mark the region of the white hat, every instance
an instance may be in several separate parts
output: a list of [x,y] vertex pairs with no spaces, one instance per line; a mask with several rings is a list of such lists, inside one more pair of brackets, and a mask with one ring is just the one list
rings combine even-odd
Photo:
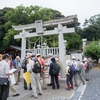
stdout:
[[83,61],[87,61],[87,58],[84,58]]
[[20,59],[20,57],[18,56],[15,57],[18,59]]
[[71,60],[66,60],[66,64],[69,65],[71,65],[71,63],[72,65]]
[[75,56],[72,56],[72,59],[76,59]]
[[51,53],[49,54],[47,55],[49,56],[53,56],[53,54]]
[[26,59],[27,58],[28,58],[32,56],[32,54],[31,53],[27,53]]

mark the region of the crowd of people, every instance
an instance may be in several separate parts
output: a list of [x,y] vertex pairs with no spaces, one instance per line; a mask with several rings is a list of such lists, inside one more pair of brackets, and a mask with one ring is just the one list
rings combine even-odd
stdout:
[[[46,59],[40,54],[35,55],[32,53],[27,53],[25,57],[21,62],[21,60],[19,56],[16,56],[16,57],[13,61],[12,56],[13,55],[3,54],[5,55],[0,54],[0,80],[5,81],[3,82],[7,81],[4,79],[8,79],[7,83],[6,85],[2,83],[2,85],[0,82],[0,100],[7,100],[7,98],[9,95],[9,90],[10,88],[13,95],[14,96],[18,96],[20,95],[17,91],[15,87],[16,84],[17,86],[19,81],[20,82],[21,69],[23,69],[23,73],[29,72],[30,74],[30,78],[31,82],[29,86],[29,90],[32,90],[32,96],[30,97],[38,98],[38,94],[40,96],[42,96],[42,90],[46,90],[47,88],[47,86],[52,86],[52,89],[60,89],[60,85],[59,80],[60,70],[62,70],[62,65],[59,59],[60,58],[55,57],[50,53]],[[85,59],[84,57],[83,61],[81,61],[78,59],[74,57],[71,58],[73,59],[66,61],[66,67],[65,71],[66,81],[67,86],[66,90],[69,90],[74,88],[74,86],[78,86],[78,77],[77,77],[78,75],[81,81],[82,81],[83,85],[86,84],[86,81],[89,81],[89,63],[86,57]],[[13,74],[14,73],[9,73],[10,68],[11,69],[16,69],[16,72],[15,70],[14,74],[16,81],[16,83],[12,85],[13,84],[10,84],[9,76]],[[47,84],[46,82],[45,73],[47,69],[48,71],[48,75],[50,78],[50,84]],[[24,83],[23,86],[24,90],[27,90],[28,88],[27,82],[24,79]],[[39,89],[39,93],[37,93],[37,88]],[[40,80],[40,79],[42,79],[42,84]],[[84,76],[85,74],[85,78]]]

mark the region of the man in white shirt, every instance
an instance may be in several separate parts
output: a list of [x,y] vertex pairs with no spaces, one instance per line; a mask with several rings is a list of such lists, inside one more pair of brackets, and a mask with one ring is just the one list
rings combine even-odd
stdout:
[[[3,56],[3,60],[0,61],[0,77],[5,77],[6,78],[10,75],[11,75],[9,72],[10,68],[8,63],[9,57],[10,56],[6,54],[4,55]],[[0,100],[7,100],[7,99],[9,92],[9,80],[7,85],[0,85]]]
[[30,53],[27,54],[28,62],[27,67],[27,71],[31,73],[31,77],[30,75],[31,80],[32,92],[33,92],[31,97],[37,98],[38,97],[37,94],[36,90],[38,86],[39,91],[38,95],[42,96],[40,95],[42,95],[42,90],[40,80],[40,73],[34,73],[32,70],[32,69],[34,66],[34,61],[30,59],[32,59],[31,55],[32,57],[32,54]]

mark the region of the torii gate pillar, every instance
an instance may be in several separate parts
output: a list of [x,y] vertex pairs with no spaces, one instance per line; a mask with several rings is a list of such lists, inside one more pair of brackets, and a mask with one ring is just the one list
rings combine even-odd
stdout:
[[22,60],[24,56],[25,58],[26,50],[26,39],[25,34],[26,36],[26,32],[23,28],[21,35],[22,34],[21,47],[21,60]]
[[61,24],[58,24],[58,28],[59,36],[58,34],[59,42],[59,58],[62,64],[62,69],[60,75],[61,73],[61,78],[65,78],[65,71],[66,65],[65,60],[65,56],[64,43],[63,32],[63,28]]

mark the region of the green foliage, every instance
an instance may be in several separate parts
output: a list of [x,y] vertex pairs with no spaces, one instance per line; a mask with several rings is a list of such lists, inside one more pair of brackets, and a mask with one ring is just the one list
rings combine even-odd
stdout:
[[98,40],[100,37],[100,26],[98,24],[94,24],[92,25],[87,26],[89,27],[84,28],[82,35],[83,38],[87,38],[88,41],[92,41],[94,38],[94,40]]
[[92,41],[91,43],[84,48],[84,55],[89,58],[90,56],[94,61],[95,59],[98,63],[98,59],[100,58],[100,41]]
[[82,43],[81,39],[79,35],[74,33],[69,33],[71,34],[66,34],[64,38],[66,41],[67,39],[67,48],[70,49],[79,49],[80,48]]

